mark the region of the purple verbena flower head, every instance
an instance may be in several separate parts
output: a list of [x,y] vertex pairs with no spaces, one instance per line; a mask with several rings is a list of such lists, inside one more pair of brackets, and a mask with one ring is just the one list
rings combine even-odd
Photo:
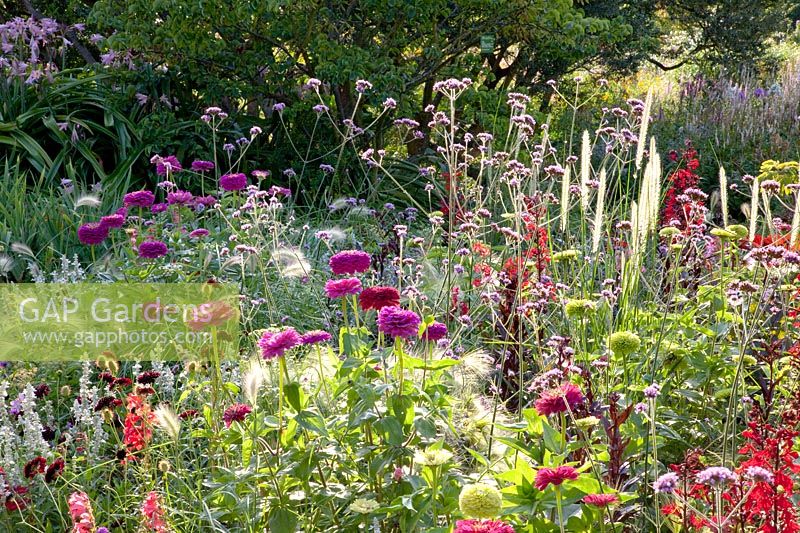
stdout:
[[679,478],[677,474],[670,472],[661,476],[654,482],[653,487],[656,493],[670,494],[674,492],[679,483]]
[[738,480],[738,476],[728,468],[722,467],[709,467],[697,474],[697,482],[701,484],[708,485],[717,488],[721,487],[727,484],[732,483]]

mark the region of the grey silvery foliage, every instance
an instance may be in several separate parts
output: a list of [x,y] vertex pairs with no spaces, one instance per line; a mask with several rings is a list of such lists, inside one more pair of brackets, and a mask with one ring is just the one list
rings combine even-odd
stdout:
[[70,260],[66,255],[61,257],[61,264],[59,268],[49,273],[49,280],[40,270],[36,269],[33,279],[34,283],[76,283],[86,281],[86,273],[81,264],[77,254]]
[[12,484],[18,482],[21,478],[21,474],[17,457],[17,452],[20,446],[20,438],[10,418],[6,401],[7,393],[9,386],[8,382],[2,381],[0,384],[0,465],[5,473],[8,482]]
[[83,371],[79,383],[79,397],[82,401],[74,400],[72,410],[74,421],[72,432],[75,437],[82,433],[86,439],[86,448],[90,457],[97,457],[108,439],[108,435],[104,429],[102,415],[94,411],[94,406],[100,396],[97,386],[91,386],[91,364],[86,360],[83,364]]
[[48,444],[42,436],[43,430],[43,426],[36,408],[36,400],[35,391],[29,382],[20,396],[21,414],[18,420],[22,430],[25,459],[28,460],[38,455],[50,456],[50,448]]
[[174,395],[175,391],[175,376],[170,366],[162,361],[152,361],[152,370],[159,372],[159,376],[155,382],[158,390],[163,397],[170,397]]

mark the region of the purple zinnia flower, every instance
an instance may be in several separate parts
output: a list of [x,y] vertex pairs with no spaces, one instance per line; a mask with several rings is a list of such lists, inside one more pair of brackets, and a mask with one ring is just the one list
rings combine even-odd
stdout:
[[187,191],[179,190],[172,192],[168,193],[167,198],[167,203],[171,205],[184,205],[188,204],[192,201],[193,197],[192,193]]
[[209,235],[209,231],[207,229],[203,228],[199,228],[194,230],[188,234],[188,237],[194,239],[200,238]]
[[151,206],[151,212],[154,213],[158,213],[166,211],[168,208],[168,204],[166,203],[156,203]]
[[108,236],[110,229],[101,222],[86,223],[78,228],[77,234],[80,242],[85,245],[96,245],[102,243]]
[[360,293],[363,287],[362,286],[361,281],[356,278],[346,278],[339,280],[328,280],[325,285],[325,292],[329,298],[339,298]]
[[225,174],[220,177],[220,187],[227,191],[235,191],[243,189],[247,186],[247,178],[245,174],[239,173],[233,174]]
[[339,275],[347,274],[362,273],[368,270],[371,262],[371,258],[369,254],[365,252],[356,250],[348,250],[336,254],[331,257],[329,261],[329,265],[334,274]]
[[101,217],[100,224],[110,229],[113,228],[118,228],[124,225],[125,221],[125,216],[119,213],[115,213],[113,214]]
[[446,325],[442,323],[438,322],[434,322],[427,326],[422,335],[422,338],[427,341],[435,342],[447,336],[448,331]]
[[161,176],[165,176],[167,173],[167,168],[173,173],[179,172],[183,170],[182,165],[174,155],[170,155],[170,156],[159,158],[156,163],[156,171],[157,175]]
[[720,487],[729,483],[735,482],[738,478],[736,474],[727,468],[723,467],[709,467],[699,473],[696,478],[698,483],[703,484],[710,485],[714,487]]
[[136,206],[137,207],[147,207],[152,205],[155,200],[155,196],[152,192],[145,190],[141,190],[128,193],[124,195],[123,202],[126,207]]
[[421,321],[419,316],[412,311],[403,309],[396,306],[388,306],[383,308],[379,311],[377,321],[379,330],[389,336],[409,338],[417,335]]
[[267,360],[271,360],[275,358],[284,356],[286,351],[302,343],[302,336],[293,328],[289,327],[279,332],[272,332],[268,331],[264,332],[258,344],[261,349],[262,357]]
[[215,197],[211,195],[196,197],[194,199],[195,204],[206,207],[210,207],[215,205],[219,202]]
[[676,473],[671,472],[661,476],[654,482],[653,487],[655,492],[658,493],[670,494],[674,492],[679,483],[679,479]]
[[302,335],[301,339],[301,343],[305,345],[317,344],[319,343],[326,342],[332,339],[332,335],[326,331],[320,330],[313,330],[309,331]]
[[194,160],[191,165],[191,169],[196,172],[201,172],[210,171],[214,170],[215,166],[212,161],[198,160]]
[[168,249],[165,243],[157,240],[151,240],[149,241],[145,241],[140,244],[138,248],[138,255],[143,258],[158,258],[167,255]]

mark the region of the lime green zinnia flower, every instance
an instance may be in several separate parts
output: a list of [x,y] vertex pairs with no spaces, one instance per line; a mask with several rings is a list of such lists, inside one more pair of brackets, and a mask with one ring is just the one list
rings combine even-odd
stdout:
[[465,515],[472,518],[483,519],[494,518],[500,514],[502,507],[502,496],[499,490],[491,486],[484,484],[479,483],[465,486],[462,490],[459,497],[459,508]]

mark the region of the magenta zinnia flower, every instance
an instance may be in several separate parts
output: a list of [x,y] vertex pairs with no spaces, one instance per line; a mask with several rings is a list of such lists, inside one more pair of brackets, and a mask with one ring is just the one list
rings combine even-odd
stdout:
[[152,205],[155,200],[155,194],[146,190],[139,190],[141,191],[136,191],[125,194],[123,198],[123,202],[126,207],[147,207]]
[[120,213],[116,213],[101,217],[100,224],[110,229],[114,228],[118,228],[124,225],[125,221],[125,216]]
[[201,172],[210,171],[214,169],[215,167],[214,163],[210,161],[198,160],[194,160],[191,165],[191,169],[196,172]]
[[267,360],[271,360],[275,358],[284,356],[286,351],[302,343],[301,335],[293,328],[290,327],[278,332],[274,332],[268,331],[264,332],[258,343],[262,353],[262,357]]
[[618,496],[614,494],[606,493],[601,494],[590,494],[584,497],[582,500],[583,503],[596,507],[599,507],[603,508],[618,502],[619,500]]
[[309,331],[302,335],[301,339],[301,343],[305,345],[309,345],[316,344],[328,341],[332,339],[332,335],[326,331],[320,330],[313,330]]
[[496,520],[460,520],[456,522],[454,533],[515,533],[514,527],[502,521]]
[[232,174],[226,174],[221,176],[219,181],[221,188],[227,191],[237,191],[243,189],[247,186],[247,178],[245,174],[239,173]]
[[331,257],[329,261],[330,267],[334,274],[338,275],[362,273],[368,270],[370,266],[371,258],[369,254],[365,252],[356,250],[348,250],[336,254]]
[[102,224],[102,222],[94,222],[85,224],[79,227],[77,233],[80,243],[87,245],[96,245],[101,243],[108,237],[109,231],[108,227]]
[[559,466],[555,468],[542,468],[537,471],[535,482],[535,487],[542,492],[548,485],[560,486],[565,480],[574,480],[578,478],[578,473],[572,466]]
[[396,306],[384,307],[379,311],[377,321],[379,330],[384,333],[390,336],[407,338],[417,336],[421,321],[420,317],[412,311],[406,310]]
[[159,213],[167,211],[168,207],[168,203],[155,203],[150,208],[152,213]]
[[223,420],[228,428],[234,422],[242,422],[245,418],[252,410],[250,406],[246,404],[234,404],[226,409],[223,414]]
[[381,286],[365,288],[359,296],[359,302],[361,307],[364,311],[371,309],[379,310],[388,306],[398,306],[400,303],[400,293],[395,287]]
[[203,228],[199,228],[194,230],[188,234],[188,237],[194,239],[200,238],[209,235],[209,231],[207,229]]
[[423,332],[422,337],[424,340],[434,342],[446,337],[448,332],[447,327],[445,324],[438,322],[434,322],[429,325],[426,328]]
[[356,295],[362,291],[362,286],[361,281],[356,278],[346,278],[339,280],[328,280],[325,285],[325,291],[329,299],[330,298],[339,298],[351,295]]
[[568,382],[563,384],[558,388],[554,390],[544,392],[535,402],[535,408],[538,414],[545,416],[565,412],[573,409],[584,400],[583,394],[577,386]]
[[140,244],[138,248],[138,255],[143,258],[158,258],[167,255],[168,249],[165,243],[157,240],[151,240],[149,241],[145,241]]
[[193,199],[193,194],[187,191],[180,190],[168,193],[167,198],[167,203],[171,205],[185,205],[190,203]]

